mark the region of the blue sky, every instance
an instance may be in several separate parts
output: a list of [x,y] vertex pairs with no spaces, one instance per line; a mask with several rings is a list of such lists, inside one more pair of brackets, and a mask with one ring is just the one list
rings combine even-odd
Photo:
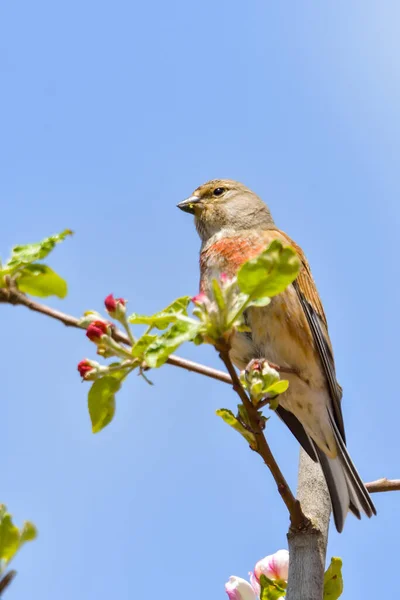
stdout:
[[[77,316],[87,309],[101,309],[103,298],[110,292],[128,298],[130,311],[153,312],[181,294],[195,294],[198,284],[198,239],[190,219],[174,206],[202,182],[218,176],[241,180],[268,201],[276,221],[306,250],[325,306],[335,351],[350,452],[364,480],[400,476],[398,423],[400,414],[396,384],[399,292],[398,270],[400,115],[400,7],[397,2],[354,1],[283,3],[226,1],[133,3],[126,1],[16,2],[0,5],[0,156],[1,254],[4,259],[13,244],[35,241],[69,226],[77,233],[54,252],[50,264],[70,282],[68,299],[48,303]],[[236,434],[213,414],[218,407],[235,407],[236,399],[228,386],[167,366],[152,375],[154,388],[133,376],[119,395],[116,418],[107,430],[92,436],[86,406],[87,384],[80,383],[76,362],[95,353],[83,334],[20,308],[2,306],[2,417],[0,423],[2,454],[1,496],[18,522],[30,518],[41,533],[14,561],[19,574],[6,596],[10,600],[24,598],[105,600],[111,598],[154,598],[159,587],[165,600],[224,598],[224,583],[231,574],[245,576],[259,558],[286,545],[287,515],[267,471]],[[399,495],[375,495],[379,517],[361,522],[349,517],[342,535],[331,529],[329,554],[344,558],[345,600],[376,598],[372,578],[383,577],[387,585],[397,585]],[[268,424],[268,438],[288,479],[295,487],[298,449],[289,434],[275,417]],[[182,355],[219,367],[211,348],[183,348]]]

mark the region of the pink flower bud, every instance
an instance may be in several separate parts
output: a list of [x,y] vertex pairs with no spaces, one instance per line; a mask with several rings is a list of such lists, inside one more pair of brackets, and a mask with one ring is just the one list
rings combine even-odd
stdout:
[[100,340],[103,336],[108,334],[108,327],[107,323],[103,321],[98,320],[92,322],[88,327],[86,333],[87,336],[91,341],[96,342]]
[[266,359],[254,359],[247,365],[246,369],[246,373],[250,373],[251,371],[262,372],[263,366],[266,361],[264,360]]
[[228,275],[224,272],[223,271],[220,275],[220,280],[222,284],[228,283],[229,279]]
[[78,369],[80,376],[84,379],[90,372],[94,370],[92,366],[86,358],[78,363],[77,369]]
[[207,295],[203,292],[201,292],[195,296],[191,299],[194,304],[198,306],[204,305],[207,301],[208,299]]
[[121,309],[124,313],[125,312],[125,308],[126,302],[123,298],[114,298],[113,294],[109,294],[104,301],[105,307],[108,313],[112,316],[117,313],[121,313]]
[[228,581],[225,585],[225,589],[228,595],[229,600],[257,600],[257,596],[252,586],[245,580],[239,577],[231,576]]
[[287,581],[288,577],[289,561],[289,552],[286,550],[278,550],[275,554],[267,556],[261,560],[257,562],[254,572],[257,579],[259,580],[262,574],[271,579],[274,580],[280,579],[281,580]]

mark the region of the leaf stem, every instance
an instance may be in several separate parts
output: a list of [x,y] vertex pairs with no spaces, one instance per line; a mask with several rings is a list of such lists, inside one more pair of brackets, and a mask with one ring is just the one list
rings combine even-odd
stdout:
[[129,351],[127,350],[123,347],[116,341],[114,337],[108,337],[108,338],[104,336],[105,337],[101,340],[103,344],[116,354],[115,355],[125,359],[131,359],[132,357]]
[[133,365],[131,360],[129,363],[124,364],[120,364],[112,366],[108,366],[108,372],[117,372],[122,370],[126,370],[129,372],[131,372],[136,365]]
[[131,345],[133,346],[135,343],[135,339],[132,332],[131,328],[126,317],[126,315],[124,315],[120,322],[123,326]]

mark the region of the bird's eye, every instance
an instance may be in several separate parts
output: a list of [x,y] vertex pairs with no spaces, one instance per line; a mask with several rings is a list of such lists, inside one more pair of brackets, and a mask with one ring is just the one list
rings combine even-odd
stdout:
[[213,195],[216,196],[220,196],[225,192],[225,188],[219,187],[215,189],[214,188]]

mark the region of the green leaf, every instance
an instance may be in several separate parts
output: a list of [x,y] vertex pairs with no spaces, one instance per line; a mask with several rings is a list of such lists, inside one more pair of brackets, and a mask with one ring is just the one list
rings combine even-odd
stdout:
[[0,504],[0,573],[1,571],[1,567],[9,563],[16,553],[25,542],[30,541],[36,538],[37,534],[36,528],[31,522],[27,521],[24,524],[21,530],[13,524],[11,515],[8,513],[5,505]]
[[246,429],[229,409],[222,408],[216,411],[217,416],[220,416],[223,420],[226,423],[242,435],[250,445],[254,449],[256,446],[255,435]]
[[140,337],[132,347],[131,351],[133,358],[139,358],[143,356],[148,348],[158,337],[157,335],[144,334],[141,338]]
[[200,345],[204,343],[204,338],[202,334],[201,333],[197,335],[191,340],[195,345]]
[[0,521],[0,559],[9,562],[19,548],[20,544],[20,533],[18,528],[12,523],[12,519],[10,514],[3,511]]
[[248,303],[246,308],[250,307],[251,306],[258,307],[262,307],[266,306],[271,302],[271,298],[267,296],[259,298],[256,298]]
[[272,397],[273,396],[284,393],[288,388],[289,386],[289,381],[287,380],[281,380],[277,381],[271,385],[266,389],[265,393]]
[[234,323],[234,328],[235,326],[236,331],[241,332],[251,332],[251,327],[242,322],[243,323],[236,321],[238,322]]
[[144,358],[148,366],[153,368],[157,368],[163,365],[171,354],[182,344],[195,338],[199,333],[201,327],[200,323],[189,321],[178,321],[173,324],[169,330],[162,335],[157,337],[155,341],[150,345],[145,353]]
[[64,240],[68,235],[72,235],[72,230],[67,229],[62,232],[44,239],[40,242],[21,246],[16,246],[12,249],[12,253],[10,259],[3,268],[9,272],[14,271],[22,266],[31,264],[32,263],[45,258],[53,249],[56,244]]
[[247,412],[243,404],[238,404],[237,406],[238,410],[238,414],[243,422],[247,424],[248,425],[250,425],[250,420]]
[[214,278],[212,281],[212,289],[214,298],[218,308],[220,312],[224,311],[226,307],[226,305],[221,288],[218,281]]
[[248,294],[252,299],[268,297],[272,297],[284,291],[288,285],[294,281],[298,274],[300,269],[300,261],[294,249],[290,247],[284,247],[280,241],[274,240],[259,256],[244,263],[238,272],[237,278],[239,287],[242,292]]
[[25,521],[21,530],[20,535],[20,544],[36,539],[37,535],[37,530],[34,524],[29,521]]
[[264,575],[261,575],[260,578],[261,591],[260,596],[260,600],[276,600],[280,598],[286,594],[285,589],[278,584],[279,583],[270,579]]
[[[108,372],[104,372],[104,376],[110,376],[122,382],[135,367],[132,366],[132,362],[127,363],[123,361],[118,361],[108,364],[106,368],[108,367],[112,369],[112,370]],[[101,374],[100,377],[101,379]]]
[[90,388],[88,395],[88,405],[89,413],[92,425],[92,432],[96,433],[100,431],[110,423],[114,416],[115,412],[115,394],[120,389],[122,376],[108,375],[95,381]]
[[151,316],[141,315],[134,313],[128,318],[128,321],[133,324],[141,324],[155,327],[160,330],[166,329],[171,323],[175,323],[181,315],[187,316],[187,308],[191,299],[188,295],[177,299],[170,305],[161,311]]
[[63,299],[67,293],[67,283],[59,275],[46,265],[40,264],[34,264],[32,265],[27,265],[17,277],[17,285],[19,290],[27,294],[40,297],[56,296]]
[[324,587],[323,600],[337,600],[341,595],[343,591],[343,581],[341,569],[342,569],[342,560],[338,557],[334,557],[331,559],[331,563],[324,575]]

